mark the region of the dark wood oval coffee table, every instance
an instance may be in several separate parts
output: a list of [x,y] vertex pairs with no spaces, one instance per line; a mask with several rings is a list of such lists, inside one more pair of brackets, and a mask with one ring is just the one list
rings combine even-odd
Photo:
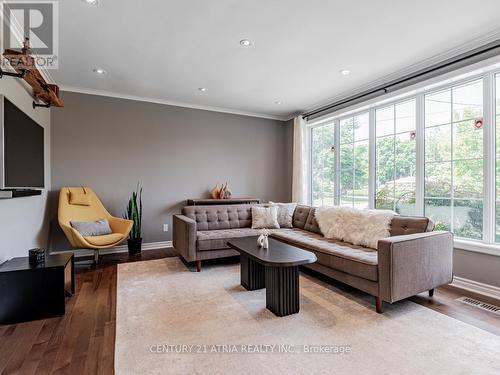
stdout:
[[299,287],[299,265],[314,263],[317,259],[314,253],[299,248],[269,237],[269,249],[264,249],[258,246],[256,237],[245,237],[229,240],[227,245],[241,253],[241,285],[248,290],[254,290],[266,288],[266,307],[277,316],[283,316],[298,313],[300,308]]

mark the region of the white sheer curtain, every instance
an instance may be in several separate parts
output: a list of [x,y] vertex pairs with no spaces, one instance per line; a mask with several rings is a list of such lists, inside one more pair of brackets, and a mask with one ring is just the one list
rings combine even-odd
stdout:
[[294,132],[293,155],[293,169],[292,192],[292,201],[303,204],[308,204],[310,195],[309,193],[310,189],[309,176],[310,161],[309,144],[309,138],[306,122],[300,115],[294,119]]

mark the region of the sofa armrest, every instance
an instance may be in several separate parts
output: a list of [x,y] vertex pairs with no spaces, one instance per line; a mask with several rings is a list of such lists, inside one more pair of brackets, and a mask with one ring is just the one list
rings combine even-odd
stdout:
[[184,215],[173,215],[173,245],[175,249],[179,251],[180,255],[188,262],[195,261],[196,259],[196,234],[197,230],[196,221]]
[[390,237],[378,241],[378,261],[379,295],[386,302],[394,302],[451,282],[453,277],[452,271],[453,251],[453,235],[449,232],[436,231]]

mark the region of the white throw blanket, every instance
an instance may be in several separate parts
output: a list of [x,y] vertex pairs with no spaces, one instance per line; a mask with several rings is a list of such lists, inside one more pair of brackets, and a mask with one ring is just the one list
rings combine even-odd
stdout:
[[377,210],[359,209],[348,207],[318,207],[315,212],[315,216],[322,234],[327,238],[333,239],[337,239],[354,244],[377,249],[379,240],[390,236],[391,221],[396,214],[392,211],[386,210]]

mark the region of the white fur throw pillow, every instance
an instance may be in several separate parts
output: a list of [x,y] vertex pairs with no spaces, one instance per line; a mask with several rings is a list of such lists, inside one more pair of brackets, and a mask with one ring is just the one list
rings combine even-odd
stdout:
[[251,208],[252,216],[252,229],[275,228],[279,228],[279,224],[277,220],[277,216],[278,210],[276,206],[266,207],[256,206]]
[[348,207],[318,207],[314,213],[321,231],[326,238],[337,239],[354,244],[377,249],[379,240],[390,236],[390,230],[392,219],[396,215],[393,211],[385,210],[377,210],[359,209]]
[[278,211],[277,218],[280,228],[293,228],[293,216],[297,203],[282,203],[268,202],[272,205],[277,207]]

